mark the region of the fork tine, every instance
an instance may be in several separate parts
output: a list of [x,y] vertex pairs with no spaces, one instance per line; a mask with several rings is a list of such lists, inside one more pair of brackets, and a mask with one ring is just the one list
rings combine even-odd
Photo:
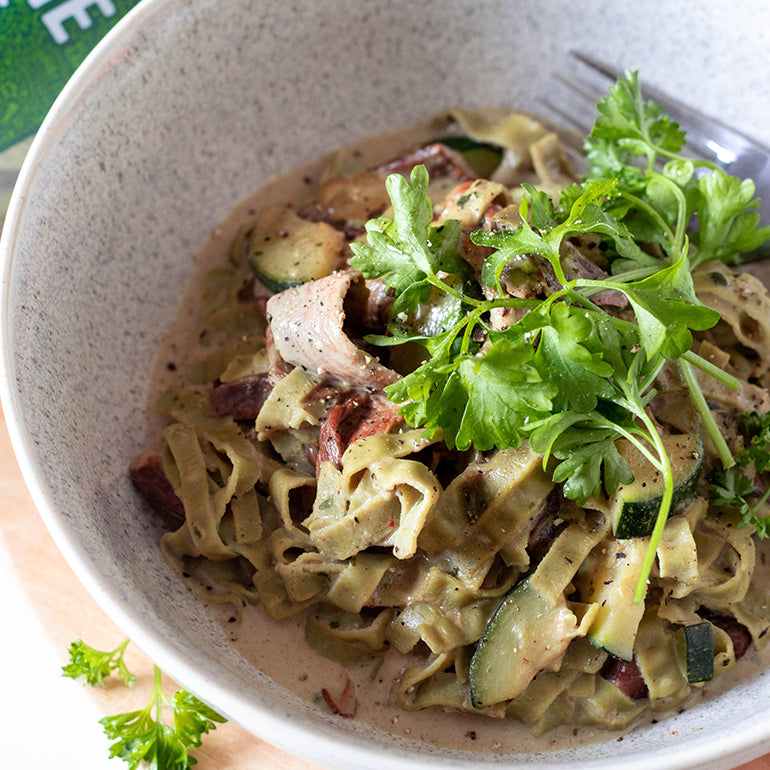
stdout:
[[608,80],[615,81],[625,72],[620,69],[613,67],[599,60],[588,54],[574,50],[570,50],[569,55],[586,65],[593,70],[605,76]]
[[[642,93],[644,98],[653,101],[665,110],[674,121],[681,123],[685,117],[698,118],[702,119],[703,115],[649,86],[642,85]],[[571,50],[569,55],[588,67],[593,73],[603,76],[607,82],[607,86],[611,85],[626,74],[626,70],[608,64],[584,52]],[[691,125],[687,125],[687,137],[689,143],[697,145],[698,149],[715,157],[715,151],[711,148],[707,138]],[[585,91],[585,80],[580,80],[582,88],[572,87],[579,92]],[[562,77],[557,75],[556,78],[566,85],[571,85]],[[591,98],[587,93],[585,98]],[[600,95],[605,95],[606,91]]]
[[585,134],[590,130],[595,118],[595,103],[602,95],[601,91],[582,80],[571,82],[559,74],[555,74],[553,79],[562,86],[564,90],[558,94],[558,100],[553,95],[542,97],[540,101],[561,119],[567,122]]
[[572,168],[579,174],[587,173],[588,169],[583,148],[583,141],[587,130],[586,124],[579,121],[574,114],[571,114],[555,103],[549,97],[538,97],[536,101],[541,109],[538,110],[538,115],[549,118],[553,124],[552,128],[558,132],[565,152]]
[[593,105],[601,98],[607,94],[606,89],[598,87],[579,77],[569,81],[564,75],[557,73],[553,76],[555,80],[581,96],[584,99],[591,103],[593,111]]
[[562,125],[567,125],[579,131],[582,139],[590,130],[594,122],[596,114],[595,103],[605,94],[602,90],[582,79],[571,81],[558,73],[554,73],[553,81],[562,87],[550,95],[538,97],[537,101]]
[[546,97],[538,99],[538,102],[547,108],[554,116],[558,118],[561,123],[579,131],[585,131],[586,127],[585,123],[578,119],[576,115],[571,113],[553,102],[550,98]]

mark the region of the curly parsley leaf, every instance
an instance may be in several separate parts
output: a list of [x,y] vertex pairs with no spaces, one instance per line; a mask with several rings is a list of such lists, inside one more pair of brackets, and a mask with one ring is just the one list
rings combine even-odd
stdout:
[[[626,231],[614,218],[605,211],[601,204],[616,188],[613,180],[591,183],[572,203],[567,217],[558,225],[548,213],[542,199],[544,193],[536,191],[531,185],[524,184],[525,195],[520,205],[520,213],[523,225],[515,230],[497,231],[477,230],[470,235],[474,244],[497,249],[483,264],[481,277],[484,284],[491,287],[496,285],[506,264],[519,254],[535,254],[549,260],[559,280],[564,281],[560,258],[560,247],[563,240],[570,235],[585,233],[600,233],[616,237],[627,246],[630,240]],[[532,226],[528,221],[532,208]]]
[[718,470],[713,473],[712,494],[712,501],[715,505],[737,507],[742,514],[749,514],[751,507],[745,498],[755,492],[755,484],[748,478],[733,468],[726,470]]
[[386,388],[389,397],[397,403],[407,401],[401,412],[409,424],[425,427],[431,436],[440,428],[449,448],[468,449],[471,445],[482,451],[521,444],[523,425],[549,414],[552,407],[550,395],[553,389],[544,381],[541,373],[533,363],[535,352],[534,347],[523,340],[501,339],[483,355],[467,354],[441,360],[433,358],[401,380]]
[[537,189],[526,183],[523,186],[528,195],[530,206],[530,220],[533,227],[540,231],[553,228],[558,224],[555,208],[551,197],[544,191]]
[[[143,709],[106,717],[100,721],[109,740],[113,741],[110,750],[110,758],[117,757],[126,762],[131,770],[136,770],[143,761],[155,770],[187,770],[198,762],[188,751],[201,745],[202,736],[226,720],[216,712],[187,691],[177,691],[170,700],[163,694],[160,669],[155,665],[153,689],[148,703]],[[173,726],[165,723],[162,712],[165,704],[173,709]]]
[[103,685],[103,679],[115,671],[127,686],[134,686],[136,677],[128,670],[124,660],[124,654],[129,641],[128,637],[112,651],[103,651],[95,649],[81,640],[77,640],[70,645],[69,649],[70,663],[62,667],[62,675],[75,679],[83,678],[89,686]]
[[[416,369],[391,385],[386,387],[385,391],[392,402],[402,405],[399,411],[409,425],[424,427],[427,435],[432,437],[446,420],[447,426],[447,444],[452,446],[453,434],[449,426],[459,425],[459,418],[453,415],[447,404],[442,405],[441,413],[436,411],[436,404],[443,396],[455,367],[447,359],[437,356],[426,361]],[[464,409],[464,401],[461,394],[455,409]],[[442,411],[446,416],[442,417]]]
[[741,420],[743,433],[748,440],[748,445],[741,451],[736,459],[744,467],[753,462],[757,472],[762,473],[770,468],[770,413],[760,414],[756,412],[751,412],[743,415]]
[[[561,267],[560,255],[562,242],[570,236],[587,233],[597,233],[611,238],[617,253],[626,259],[645,267],[660,267],[659,261],[643,252],[635,242],[630,231],[613,216],[612,205],[616,189],[616,179],[590,182],[574,191],[581,193],[570,197],[568,213],[562,212],[562,221],[557,224],[557,220],[534,213],[543,209],[542,203],[534,204],[543,194],[527,184],[523,185],[525,194],[520,205],[520,213],[523,225],[515,230],[495,231],[477,230],[470,235],[474,244],[497,249],[485,261],[482,267],[481,278],[484,285],[492,287],[496,285],[506,264],[519,255],[526,254],[537,255],[549,260],[559,282],[567,282]],[[530,218],[530,205],[533,213]],[[528,221],[531,217],[532,226]]]
[[473,445],[482,450],[497,447],[515,446],[520,443],[524,427],[531,420],[538,419],[552,410],[551,388],[544,382],[541,371],[533,365],[535,350],[525,342],[514,343],[502,338],[484,356],[469,356],[460,362],[457,372],[468,399],[457,431],[456,444],[461,449]]
[[203,735],[216,728],[216,723],[223,723],[225,719],[198,698],[186,690],[181,690],[174,693],[171,699],[173,711],[174,729],[181,741],[188,749],[200,746]]
[[[758,516],[759,512],[763,507],[770,493],[770,488],[757,501],[757,489],[753,480],[748,478],[734,467],[727,469],[715,471],[712,477],[712,504],[719,506],[725,506],[735,509],[740,515],[743,523],[754,526],[759,537],[764,538],[770,536],[770,516]],[[750,503],[752,496],[755,501]]]
[[401,248],[397,229],[394,222],[385,216],[366,222],[367,243],[355,244],[351,246],[355,255],[351,260],[351,265],[360,271],[366,278],[379,277],[399,295],[426,277],[425,271]]
[[614,492],[621,483],[628,483],[633,480],[633,473],[628,463],[620,454],[616,446],[618,434],[613,428],[601,429],[580,428],[574,427],[562,433],[553,450],[554,456],[562,461],[554,468],[553,479],[556,483],[563,483],[565,496],[583,505],[590,496],[596,496],[607,490],[607,494]]
[[[584,143],[584,148],[590,171],[589,178],[596,179],[615,179],[622,189],[637,193],[643,192],[646,186],[646,182],[643,171],[640,167],[628,164],[626,153],[617,142],[602,138],[597,138],[592,135]],[[563,193],[573,199],[580,193],[582,185],[575,184],[567,188]],[[630,203],[624,202],[619,210],[623,213],[628,210]],[[560,205],[564,205],[563,197]]]
[[161,721],[156,721],[148,710],[144,709],[106,717],[100,721],[109,740],[113,741],[110,750],[110,758],[118,758],[126,762],[131,770],[136,770],[144,761],[152,768],[168,770],[187,770],[192,763],[186,748],[173,729]]
[[613,367],[603,360],[603,349],[591,315],[586,309],[556,302],[541,323],[537,323],[544,314],[536,310],[527,315],[522,325],[528,330],[540,330],[534,361],[545,380],[560,394],[559,404],[579,412],[589,412],[595,408],[599,398],[608,398],[612,393],[612,385],[607,379],[613,372]]
[[553,469],[553,481],[563,483],[565,496],[583,505],[589,497],[601,495],[605,490],[610,495],[621,483],[630,483],[633,479],[633,473],[628,463],[617,450],[616,443],[619,435],[615,427],[608,424],[607,420],[597,413],[583,414],[573,412],[554,416],[540,423],[530,436],[530,444],[534,450],[543,454],[546,461],[551,455],[561,461]]

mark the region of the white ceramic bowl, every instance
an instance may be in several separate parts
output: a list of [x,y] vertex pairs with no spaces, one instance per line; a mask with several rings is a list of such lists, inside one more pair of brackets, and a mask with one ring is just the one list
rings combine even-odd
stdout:
[[324,766],[358,768],[573,766],[645,768],[726,767],[763,752],[770,733],[770,678],[763,674],[667,723],[642,729],[619,743],[613,739],[575,751],[512,756],[491,756],[450,752],[377,732],[355,721],[338,719],[287,693],[246,663],[165,564],[156,546],[160,532],[128,481],[126,470],[133,455],[143,447],[145,388],[156,343],[173,317],[195,255],[211,229],[237,202],[274,175],[367,134],[420,121],[447,106],[510,105],[537,111],[537,97],[550,94],[550,73],[564,63],[570,46],[641,71],[644,79],[770,142],[766,85],[770,80],[770,8],[764,3],[576,2],[411,0],[284,3],[257,0],[144,0],[104,41],[72,79],[41,129],[19,180],[2,239],[3,401],[16,452],[35,501],[60,547],[84,583],[115,621],[172,676],[253,733]]

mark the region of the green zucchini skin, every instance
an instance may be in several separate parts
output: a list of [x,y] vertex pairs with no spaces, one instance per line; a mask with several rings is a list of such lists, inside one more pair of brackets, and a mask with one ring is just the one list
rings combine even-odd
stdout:
[[578,569],[588,555],[608,533],[610,523],[599,514],[569,524],[558,536],[533,573],[518,582],[507,594],[487,624],[470,663],[469,678],[471,700],[474,707],[479,708],[515,699],[525,690],[540,671],[555,667],[573,639],[584,636],[600,609],[597,604],[569,603],[565,597]]
[[679,628],[676,633],[677,639],[677,651],[680,664],[688,682],[692,684],[710,681],[714,678],[714,652],[713,627],[709,621],[704,622]]
[[343,234],[324,222],[312,222],[301,218],[290,208],[278,206],[269,206],[260,211],[258,223],[250,234],[247,261],[256,278],[271,292],[276,293],[328,275],[343,264],[343,251],[345,247],[345,238]]
[[261,270],[252,263],[252,269],[256,278],[272,293],[279,293],[288,289],[301,285],[309,280],[309,278],[304,278],[301,280],[285,280],[276,278]]
[[523,691],[538,671],[552,663],[561,655],[569,642],[577,633],[577,618],[568,607],[562,595],[555,602],[526,579],[519,582],[507,595],[487,626],[470,663],[469,680],[471,699],[474,708],[480,708],[512,699]]
[[[633,447],[627,445],[619,449],[630,464],[634,473],[634,482],[619,487],[610,499],[610,514],[613,525],[613,534],[618,539],[648,537],[652,532],[663,497],[663,476]],[[671,509],[694,494],[702,471],[704,452],[703,439],[696,434],[664,435],[663,442],[671,462],[674,479],[674,487]]]
[[488,178],[502,161],[503,151],[501,147],[485,142],[480,142],[465,136],[446,136],[436,141],[461,154],[470,167],[482,178]]

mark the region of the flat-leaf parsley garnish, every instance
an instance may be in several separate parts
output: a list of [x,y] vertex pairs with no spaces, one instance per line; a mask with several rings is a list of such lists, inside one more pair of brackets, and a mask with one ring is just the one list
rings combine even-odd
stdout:
[[[433,224],[426,169],[415,166],[409,180],[394,174],[386,180],[394,214],[367,222],[367,243],[354,243],[351,264],[367,278],[382,278],[395,297],[388,334],[368,339],[391,346],[415,341],[427,349],[424,363],[385,390],[410,425],[423,428],[430,437],[440,430],[448,447],[483,450],[516,446],[527,439],[569,497],[582,505],[592,496],[611,493],[634,476],[614,442],[623,437],[637,448],[663,476],[663,497],[634,596],[641,601],[675,489],[671,465],[657,425],[648,412],[657,375],[668,361],[676,362],[725,469],[735,461],[708,408],[692,370],[694,365],[735,388],[739,382],[692,352],[693,333],[714,327],[720,316],[696,297],[691,270],[711,258],[732,262],[770,237],[770,228],[759,228],[753,182],[732,177],[713,164],[681,156],[685,134],[658,106],[643,100],[636,73],[630,72],[599,103],[597,121],[585,144],[590,171],[582,182],[565,188],[557,208],[546,194],[526,184],[519,210],[522,224],[516,228],[470,233],[473,244],[491,249],[477,279],[458,255],[459,221]],[[567,239],[591,232],[601,236],[612,271],[606,278],[569,278],[562,260]],[[523,259],[550,268],[558,284],[546,298],[510,297],[502,281],[506,266]],[[447,309],[429,331],[417,333],[407,322],[420,304],[440,297]],[[608,312],[591,298],[608,290],[623,295],[634,316]],[[517,320],[507,326],[492,323],[491,314],[515,307]]]

